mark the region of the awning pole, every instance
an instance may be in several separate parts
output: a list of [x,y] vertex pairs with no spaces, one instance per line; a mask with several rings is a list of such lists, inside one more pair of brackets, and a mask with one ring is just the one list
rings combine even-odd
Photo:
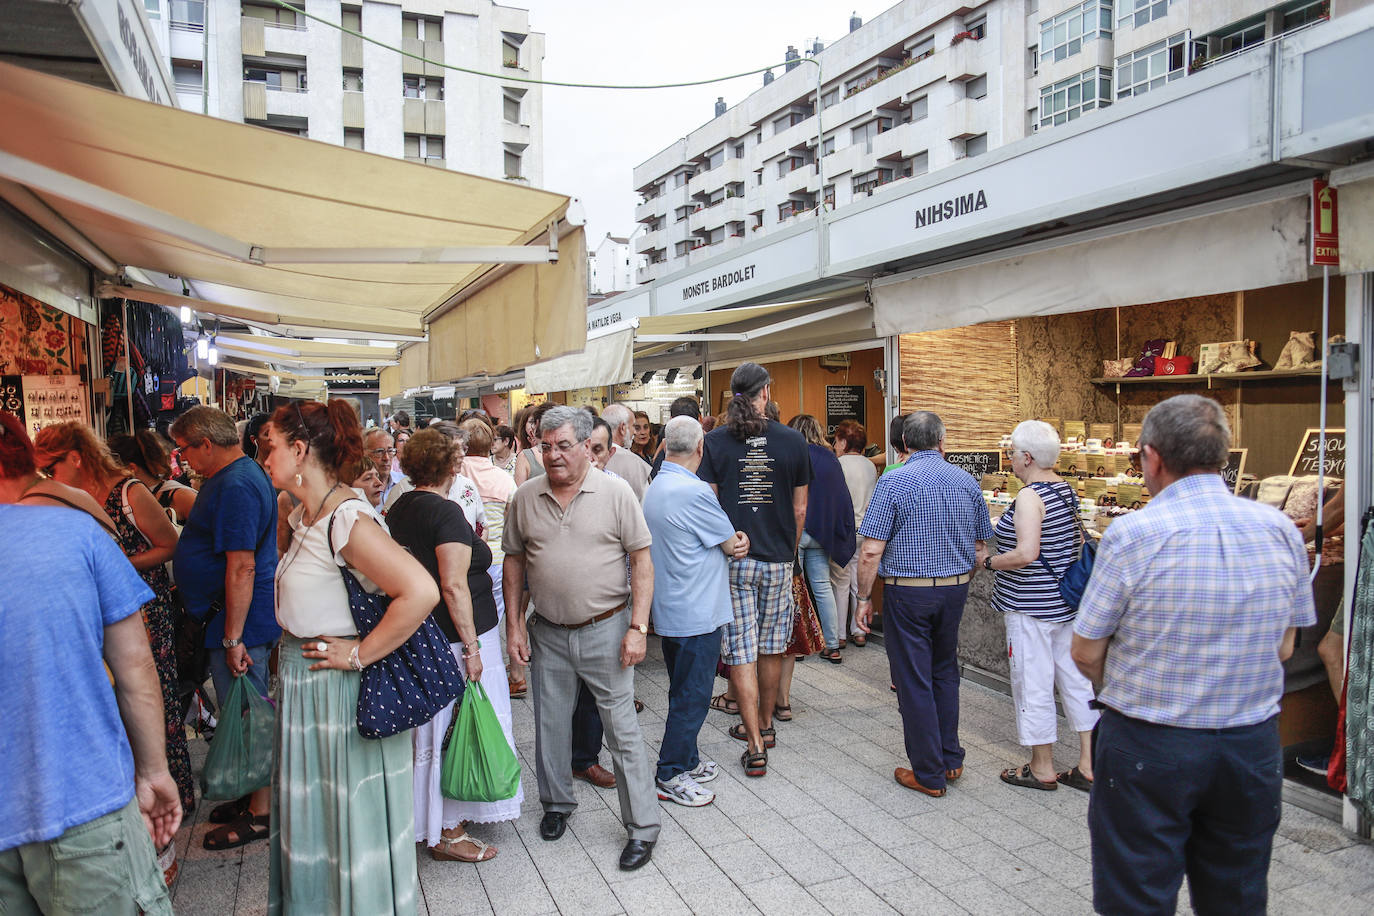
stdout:
[[1315,524],[1315,561],[1310,576],[1313,581],[1321,567],[1324,534],[1323,530],[1325,497],[1324,492],[1328,388],[1329,380],[1327,376],[1329,344],[1330,267],[1323,265],[1322,307],[1322,360],[1319,401],[1319,427],[1317,501]]
[[133,383],[132,368],[132,357],[129,343],[127,298],[121,298],[121,319],[126,381],[126,403],[128,414],[128,426],[127,430],[130,435],[134,434],[134,420],[132,390]]

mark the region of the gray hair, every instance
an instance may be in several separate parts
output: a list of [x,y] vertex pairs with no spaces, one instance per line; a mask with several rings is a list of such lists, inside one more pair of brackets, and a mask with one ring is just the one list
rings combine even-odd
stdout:
[[543,415],[539,424],[540,435],[557,430],[566,425],[571,426],[577,442],[585,441],[590,435],[593,427],[593,419],[587,411],[581,408],[560,405],[549,409]]
[[903,438],[909,451],[917,451],[935,449],[945,436],[945,426],[938,415],[930,411],[919,410],[908,415],[903,425]]
[[613,435],[628,424],[632,424],[634,419],[633,412],[623,404],[617,403],[612,403],[602,410],[602,418],[610,425]]
[[182,439],[189,445],[197,445],[203,440],[207,440],[217,447],[231,447],[241,444],[241,438],[234,420],[226,413],[213,407],[198,405],[190,409],[175,420],[168,431],[174,439]]
[[441,420],[428,428],[434,428],[449,438],[456,441],[466,450],[469,439],[469,432],[453,421],[447,420]]
[[704,436],[700,423],[697,419],[688,415],[681,415],[670,419],[664,428],[664,448],[667,455],[679,456],[692,454]]
[[377,427],[370,427],[363,433],[363,439],[365,444],[369,444],[383,436],[389,438],[393,438],[390,432],[383,428]]
[[1012,449],[1029,453],[1039,468],[1048,469],[1054,467],[1058,460],[1061,450],[1060,438],[1056,430],[1048,423],[1037,420],[1026,420],[1017,425],[1011,435]]
[[1159,454],[1166,468],[1176,476],[1199,471],[1218,471],[1226,466],[1231,440],[1229,425],[1221,405],[1215,400],[1198,395],[1189,394],[1171,397],[1159,403],[1146,414],[1139,437],[1139,447],[1150,446]]

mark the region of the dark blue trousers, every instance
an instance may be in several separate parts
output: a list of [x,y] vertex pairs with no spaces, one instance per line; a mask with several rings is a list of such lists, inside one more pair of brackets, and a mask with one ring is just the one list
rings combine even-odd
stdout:
[[661,637],[661,644],[669,679],[669,707],[656,773],[657,779],[667,781],[682,773],[693,769],[700,763],[697,739],[708,712],[720,651],[723,627],[710,633],[687,637]]
[[1183,875],[1188,877],[1192,906],[1199,915],[1266,913],[1268,872],[1273,838],[1281,816],[1282,758],[1276,717],[1255,725],[1215,730],[1163,727],[1107,710],[1101,719],[1095,751],[1095,781],[1089,808],[1095,909],[1102,914],[1173,914]]
[[884,640],[903,723],[906,751],[917,780],[927,788],[938,789],[946,785],[945,771],[962,766],[965,752],[958,740],[959,680],[957,653],[959,627],[968,591],[968,583],[963,585],[934,587],[885,586],[883,594],[884,614]]
[[577,771],[586,770],[599,762],[599,755],[603,742],[603,726],[594,697],[586,684],[579,680],[579,688],[572,721],[572,768]]

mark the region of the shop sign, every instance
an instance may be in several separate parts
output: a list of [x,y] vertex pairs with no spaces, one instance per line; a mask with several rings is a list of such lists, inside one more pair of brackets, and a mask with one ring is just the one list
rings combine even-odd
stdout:
[[1310,263],[1315,266],[1325,266],[1340,267],[1337,191],[1321,179],[1313,179],[1312,203],[1310,239]]
[[800,282],[817,273],[817,245],[815,231],[811,230],[780,240],[733,258],[722,259],[719,265],[692,272],[676,282],[665,282],[656,292],[658,306],[656,312],[665,314],[714,306],[746,298],[746,294],[764,291],[784,281],[789,284]]
[[1249,449],[1230,449],[1228,453],[1228,462],[1221,472],[1226,485],[1233,493],[1238,494]]
[[[1289,472],[1289,476],[1310,476],[1318,474],[1321,466],[1320,457],[1321,436],[1318,428],[1309,428],[1304,434]],[[1342,478],[1346,477],[1346,453],[1345,430],[1327,428],[1325,439],[1325,469],[1324,476]]]
[[592,334],[650,314],[650,297],[647,292],[635,295],[624,294],[592,304],[587,313],[587,333]]
[[1000,471],[1001,454],[1000,450],[968,450],[966,451],[945,451],[944,456],[946,461],[965,470],[972,475],[975,479],[982,480],[986,475],[995,474]]
[[826,385],[826,436],[833,435],[835,427],[845,420],[852,420],[863,426],[866,414],[866,389],[864,385]]
[[80,22],[103,65],[122,94],[167,105],[172,98],[171,81],[139,0],[102,0],[102,2],[83,2],[72,6],[73,12]]

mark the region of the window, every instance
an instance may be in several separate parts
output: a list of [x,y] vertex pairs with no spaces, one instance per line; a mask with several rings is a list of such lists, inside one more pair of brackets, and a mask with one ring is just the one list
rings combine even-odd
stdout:
[[414,134],[405,134],[404,139],[404,156],[413,159],[444,159],[444,137]]
[[437,100],[443,100],[443,79],[435,77],[403,77],[403,96],[407,98]]
[[523,169],[522,154],[508,149],[504,153],[504,161],[505,177],[509,179],[523,177]]
[[855,145],[864,144],[870,153],[872,139],[880,133],[887,131],[892,127],[892,119],[887,117],[879,117],[860,126],[851,129],[851,143]]
[[1220,54],[1227,54],[1260,44],[1265,40],[1265,22],[1261,21],[1236,29],[1219,37]]
[[965,157],[970,158],[985,154],[988,148],[987,134],[982,134],[965,140]]
[[1117,0],[1118,4],[1117,15],[1117,28],[1141,27],[1166,16],[1173,0]]
[[695,174],[692,170],[684,170],[675,174],[674,179],[674,187],[684,187]]
[[345,128],[343,133],[344,135],[344,146],[349,149],[364,150],[364,131],[361,129],[355,129]]
[[421,16],[403,15],[402,20],[402,37],[430,41],[442,41],[442,24],[441,20],[429,19]]
[[905,117],[905,122],[912,123],[923,120],[928,117],[928,96],[922,96],[911,101]]
[[790,112],[785,115],[774,120],[773,123],[773,131],[775,135],[806,119],[800,112]]
[[704,167],[704,171],[711,171],[723,164],[725,156],[725,152],[723,148],[710,154],[707,158]]
[[822,94],[822,108],[828,108],[839,102],[839,89],[836,88]]
[[523,44],[523,36],[518,36],[503,32],[502,59],[504,67],[516,69],[520,68],[521,48]]
[[1042,127],[1064,124],[1079,117],[1083,112],[1110,105],[1112,96],[1110,71],[1105,68],[1093,68],[1041,89],[1038,125]]
[[342,87],[344,91],[355,92],[359,92],[363,91],[363,76],[361,70],[351,69],[345,69],[343,72],[343,82]]
[[144,0],[145,11],[149,20],[155,20],[160,18],[160,0]]
[[1111,38],[1111,0],[1087,0],[1052,18],[1041,23],[1041,34],[1039,46],[1041,50],[1041,62],[1060,61],[1079,52],[1085,44],[1098,38]]
[[1030,76],[1034,76],[1038,74],[1038,68],[1039,58],[1038,45],[1032,45],[1028,48],[1027,71]]
[[306,91],[306,71],[279,69],[272,69],[257,67],[244,67],[244,82],[264,82],[268,91],[279,91],[302,92]]
[[910,58],[913,62],[921,60],[934,54],[934,38],[932,34],[920,40],[911,48],[910,54]]
[[172,61],[172,75],[176,90],[200,93],[203,89],[203,70],[199,62],[184,62]]
[[270,26],[293,29],[303,27],[303,19],[298,23],[298,15],[295,10],[283,9],[276,6],[261,6],[249,3],[243,3],[241,9],[241,16],[262,19]]
[[674,212],[675,214],[675,221],[680,222],[688,218],[695,209],[695,205],[686,205],[678,207]]
[[342,28],[355,32],[361,32],[361,11],[357,10],[341,9],[341,23]]
[[835,207],[836,200],[835,195],[835,184],[825,185],[823,192],[823,199],[824,205],[832,209]]
[[677,242],[675,245],[675,256],[680,257],[684,257],[696,246],[696,242],[691,240]]
[[188,31],[204,31],[204,0],[170,0],[168,7],[169,11],[169,24],[171,28]]
[[833,154],[835,151],[835,146],[836,142],[834,137],[831,137],[824,140],[822,146],[822,156],[827,156]]
[[1314,22],[1329,19],[1329,0],[1312,0],[1283,14],[1281,30],[1285,32],[1299,28]]
[[987,21],[986,16],[982,16],[974,20],[966,22],[965,30],[973,40],[980,40],[986,36],[987,30]]
[[985,74],[974,78],[965,82],[965,94],[966,98],[977,100],[987,97],[987,75]]
[[503,97],[503,115],[505,120],[510,123],[518,124],[522,123],[521,118],[522,97],[510,91],[506,91]]
[[927,174],[929,170],[929,159],[927,150],[915,154],[906,160],[903,166],[902,172],[905,177],[912,177]]
[[742,142],[734,146],[734,157],[737,159],[743,159],[745,154],[745,146]]
[[1185,33],[1180,33],[1164,41],[1157,42],[1131,54],[1116,59],[1116,98],[1120,99],[1143,94],[1151,90],[1161,88],[1167,82],[1184,76],[1186,72],[1185,49]]
[[865,194],[876,188],[893,180],[894,170],[890,168],[880,168],[856,175],[852,179],[852,190],[855,196]]

